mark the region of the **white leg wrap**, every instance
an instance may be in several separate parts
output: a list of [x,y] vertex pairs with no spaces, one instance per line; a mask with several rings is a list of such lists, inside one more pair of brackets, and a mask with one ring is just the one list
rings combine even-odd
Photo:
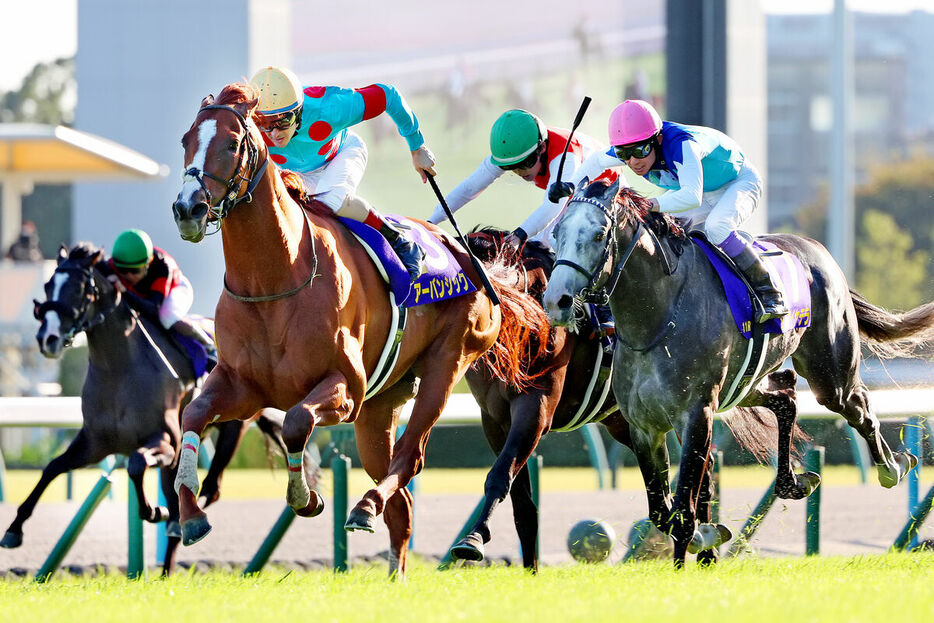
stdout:
[[717,524],[704,523],[699,524],[689,545],[688,551],[693,554],[718,547],[724,543],[728,538],[720,529]]
[[306,507],[310,501],[310,490],[306,482],[304,471],[302,466],[303,452],[288,453],[289,474],[289,478],[287,490],[287,503],[294,509],[301,509]]
[[182,485],[186,486],[196,497],[200,487],[197,470],[198,458],[198,449],[200,445],[200,437],[195,433],[190,431],[183,434],[177,476],[174,485],[176,493],[178,493]]

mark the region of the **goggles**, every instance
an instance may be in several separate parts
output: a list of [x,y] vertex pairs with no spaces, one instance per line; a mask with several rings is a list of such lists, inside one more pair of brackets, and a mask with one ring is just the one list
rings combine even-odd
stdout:
[[539,149],[537,149],[524,159],[515,163],[507,165],[498,165],[502,170],[509,171],[521,169],[531,169],[541,156]]
[[614,146],[614,150],[617,157],[622,161],[627,161],[631,158],[635,158],[639,159],[647,157],[651,153],[654,142],[654,138],[648,141],[631,145]]
[[123,274],[138,274],[143,272],[146,267],[145,266],[131,267],[127,267],[121,266],[114,264],[114,268],[116,272]]
[[262,132],[269,133],[275,130],[286,130],[292,126],[296,121],[298,116],[298,111],[293,111],[272,117],[266,117],[257,115],[257,124]]

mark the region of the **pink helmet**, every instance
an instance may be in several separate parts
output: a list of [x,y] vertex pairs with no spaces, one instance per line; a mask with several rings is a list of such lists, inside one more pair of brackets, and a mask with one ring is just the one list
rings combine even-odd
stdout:
[[611,146],[626,145],[647,140],[662,130],[662,122],[657,112],[651,104],[642,100],[626,100],[615,108],[612,112],[609,119],[609,140]]

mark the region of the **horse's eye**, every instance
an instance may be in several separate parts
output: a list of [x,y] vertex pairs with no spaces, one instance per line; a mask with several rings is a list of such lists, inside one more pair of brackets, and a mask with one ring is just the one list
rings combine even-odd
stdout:
[[594,242],[602,242],[605,238],[605,232],[602,231],[595,234],[594,238]]
[[231,151],[236,151],[236,150],[238,146],[238,141],[234,140],[231,140],[228,145],[228,149]]

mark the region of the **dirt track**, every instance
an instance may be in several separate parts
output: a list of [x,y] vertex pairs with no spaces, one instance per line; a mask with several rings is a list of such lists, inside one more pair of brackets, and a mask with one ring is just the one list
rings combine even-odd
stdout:
[[[907,487],[887,491],[874,484],[865,486],[829,487],[823,490],[821,553],[827,555],[882,554],[888,549],[903,526],[907,515]],[[601,518],[610,522],[617,531],[618,540],[610,561],[616,561],[624,554],[630,525],[647,514],[643,492],[634,490],[579,493],[545,493],[542,500],[542,563],[559,564],[571,562],[565,542],[570,527],[582,518]],[[249,561],[285,506],[273,501],[221,501],[208,510],[214,529],[208,537],[192,547],[180,548],[178,562],[242,566]],[[127,522],[125,504],[108,500],[103,502],[63,562],[78,571],[101,565],[120,568],[126,565]],[[478,500],[478,495],[422,495],[416,497],[416,553],[437,559],[444,555]],[[36,572],[79,506],[79,502],[40,504],[25,528],[24,545],[16,550],[0,550],[0,575]],[[332,514],[328,511],[314,519],[297,518],[270,560],[300,567],[331,565]],[[805,544],[805,503],[779,501],[766,518],[751,544],[761,556],[803,555]],[[518,563],[518,542],[512,522],[511,507],[508,502],[498,508],[493,521],[493,540],[487,547],[488,559]],[[721,520],[737,532],[760,497],[762,490],[724,490]],[[388,534],[381,522],[375,534],[350,533],[349,544],[351,560],[377,557],[388,548]],[[152,527],[145,528],[147,563],[154,564],[155,532]],[[16,506],[0,503],[0,525],[5,526],[13,519]],[[921,531],[922,538],[932,536],[934,525],[930,522]]]

